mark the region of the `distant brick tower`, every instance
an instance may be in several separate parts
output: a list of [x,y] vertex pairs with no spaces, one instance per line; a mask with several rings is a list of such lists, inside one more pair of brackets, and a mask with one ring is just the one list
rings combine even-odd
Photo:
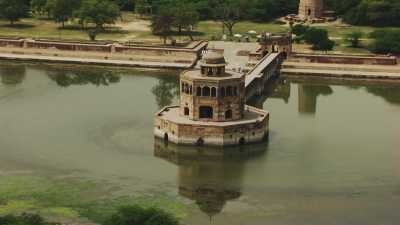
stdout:
[[306,19],[310,20],[318,18],[321,18],[323,15],[323,0],[300,0],[299,9],[299,17],[303,19]]

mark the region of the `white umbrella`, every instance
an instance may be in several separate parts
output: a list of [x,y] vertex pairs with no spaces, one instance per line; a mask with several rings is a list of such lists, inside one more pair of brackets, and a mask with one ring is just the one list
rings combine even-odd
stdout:
[[247,34],[257,34],[257,32],[253,30],[251,30],[247,32],[249,33]]
[[240,34],[235,34],[234,37],[241,38],[243,36]]

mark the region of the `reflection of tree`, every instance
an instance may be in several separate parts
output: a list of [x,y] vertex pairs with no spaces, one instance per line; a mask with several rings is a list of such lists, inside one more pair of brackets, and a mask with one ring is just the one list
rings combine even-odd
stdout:
[[400,104],[400,86],[367,86],[366,89],[368,92],[376,96],[382,97],[384,99],[389,103],[394,104]]
[[171,105],[173,101],[174,97],[180,96],[179,95],[179,85],[178,78],[174,76],[164,76],[159,78],[158,79],[158,84],[152,88],[152,92],[155,96],[158,107],[161,108],[168,105]]
[[2,65],[0,66],[0,70],[1,82],[6,85],[16,85],[22,83],[26,75],[26,68],[25,66],[21,64],[21,65],[12,64],[10,65]]
[[259,155],[265,152],[267,148],[266,143],[254,145],[237,147],[223,148],[203,148],[184,146],[179,146],[172,144],[165,144],[163,140],[156,139],[154,153],[156,157],[162,158],[177,165],[178,167],[178,176],[179,194],[187,198],[195,201],[201,211],[207,214],[210,218],[220,213],[227,201],[236,199],[241,196],[242,182],[245,164],[246,160]]
[[316,85],[312,84],[310,85],[302,84],[298,84],[298,88],[299,100],[298,99],[299,105],[299,112],[305,114],[314,114],[316,113],[317,103],[317,99],[319,95],[328,96],[326,95],[330,95],[334,92],[333,91],[331,87],[326,85]]
[[59,70],[55,71],[49,71],[47,74],[50,79],[56,82],[59,86],[63,87],[67,87],[73,85],[83,85],[92,84],[98,86],[107,86],[113,83],[118,83],[120,80],[120,76],[116,75],[110,71],[90,70],[70,71],[66,71]]

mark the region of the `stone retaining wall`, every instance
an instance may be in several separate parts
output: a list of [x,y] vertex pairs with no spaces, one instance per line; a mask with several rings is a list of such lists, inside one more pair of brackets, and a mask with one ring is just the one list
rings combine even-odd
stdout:
[[305,60],[308,62],[318,63],[322,63],[345,64],[359,64],[380,65],[397,65],[397,58],[393,56],[385,56],[363,55],[345,55],[331,54],[327,55],[309,54],[296,53],[291,56],[292,59],[296,59]]
[[81,51],[92,52],[115,53],[133,54],[137,55],[156,56],[173,56],[190,59],[197,59],[201,56],[201,52],[207,47],[207,42],[201,41],[195,44],[190,48],[178,47],[164,47],[134,46],[130,46],[119,43],[105,42],[93,42],[63,41],[39,39],[9,38],[0,38],[0,47],[8,47],[6,46],[14,47],[25,48],[46,49],[55,49],[65,51]]

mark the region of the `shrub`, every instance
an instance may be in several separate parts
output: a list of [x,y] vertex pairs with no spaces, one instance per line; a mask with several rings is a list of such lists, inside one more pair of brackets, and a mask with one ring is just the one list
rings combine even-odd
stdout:
[[106,220],[105,225],[180,225],[179,221],[172,215],[160,209],[156,208],[144,208],[136,205],[134,206],[125,206],[118,209],[116,213],[112,215],[109,219]]
[[371,38],[375,39],[369,46],[369,48],[372,52],[377,53],[385,54],[389,53],[393,53],[397,54],[400,53],[400,31],[398,30],[377,30],[370,35]]

